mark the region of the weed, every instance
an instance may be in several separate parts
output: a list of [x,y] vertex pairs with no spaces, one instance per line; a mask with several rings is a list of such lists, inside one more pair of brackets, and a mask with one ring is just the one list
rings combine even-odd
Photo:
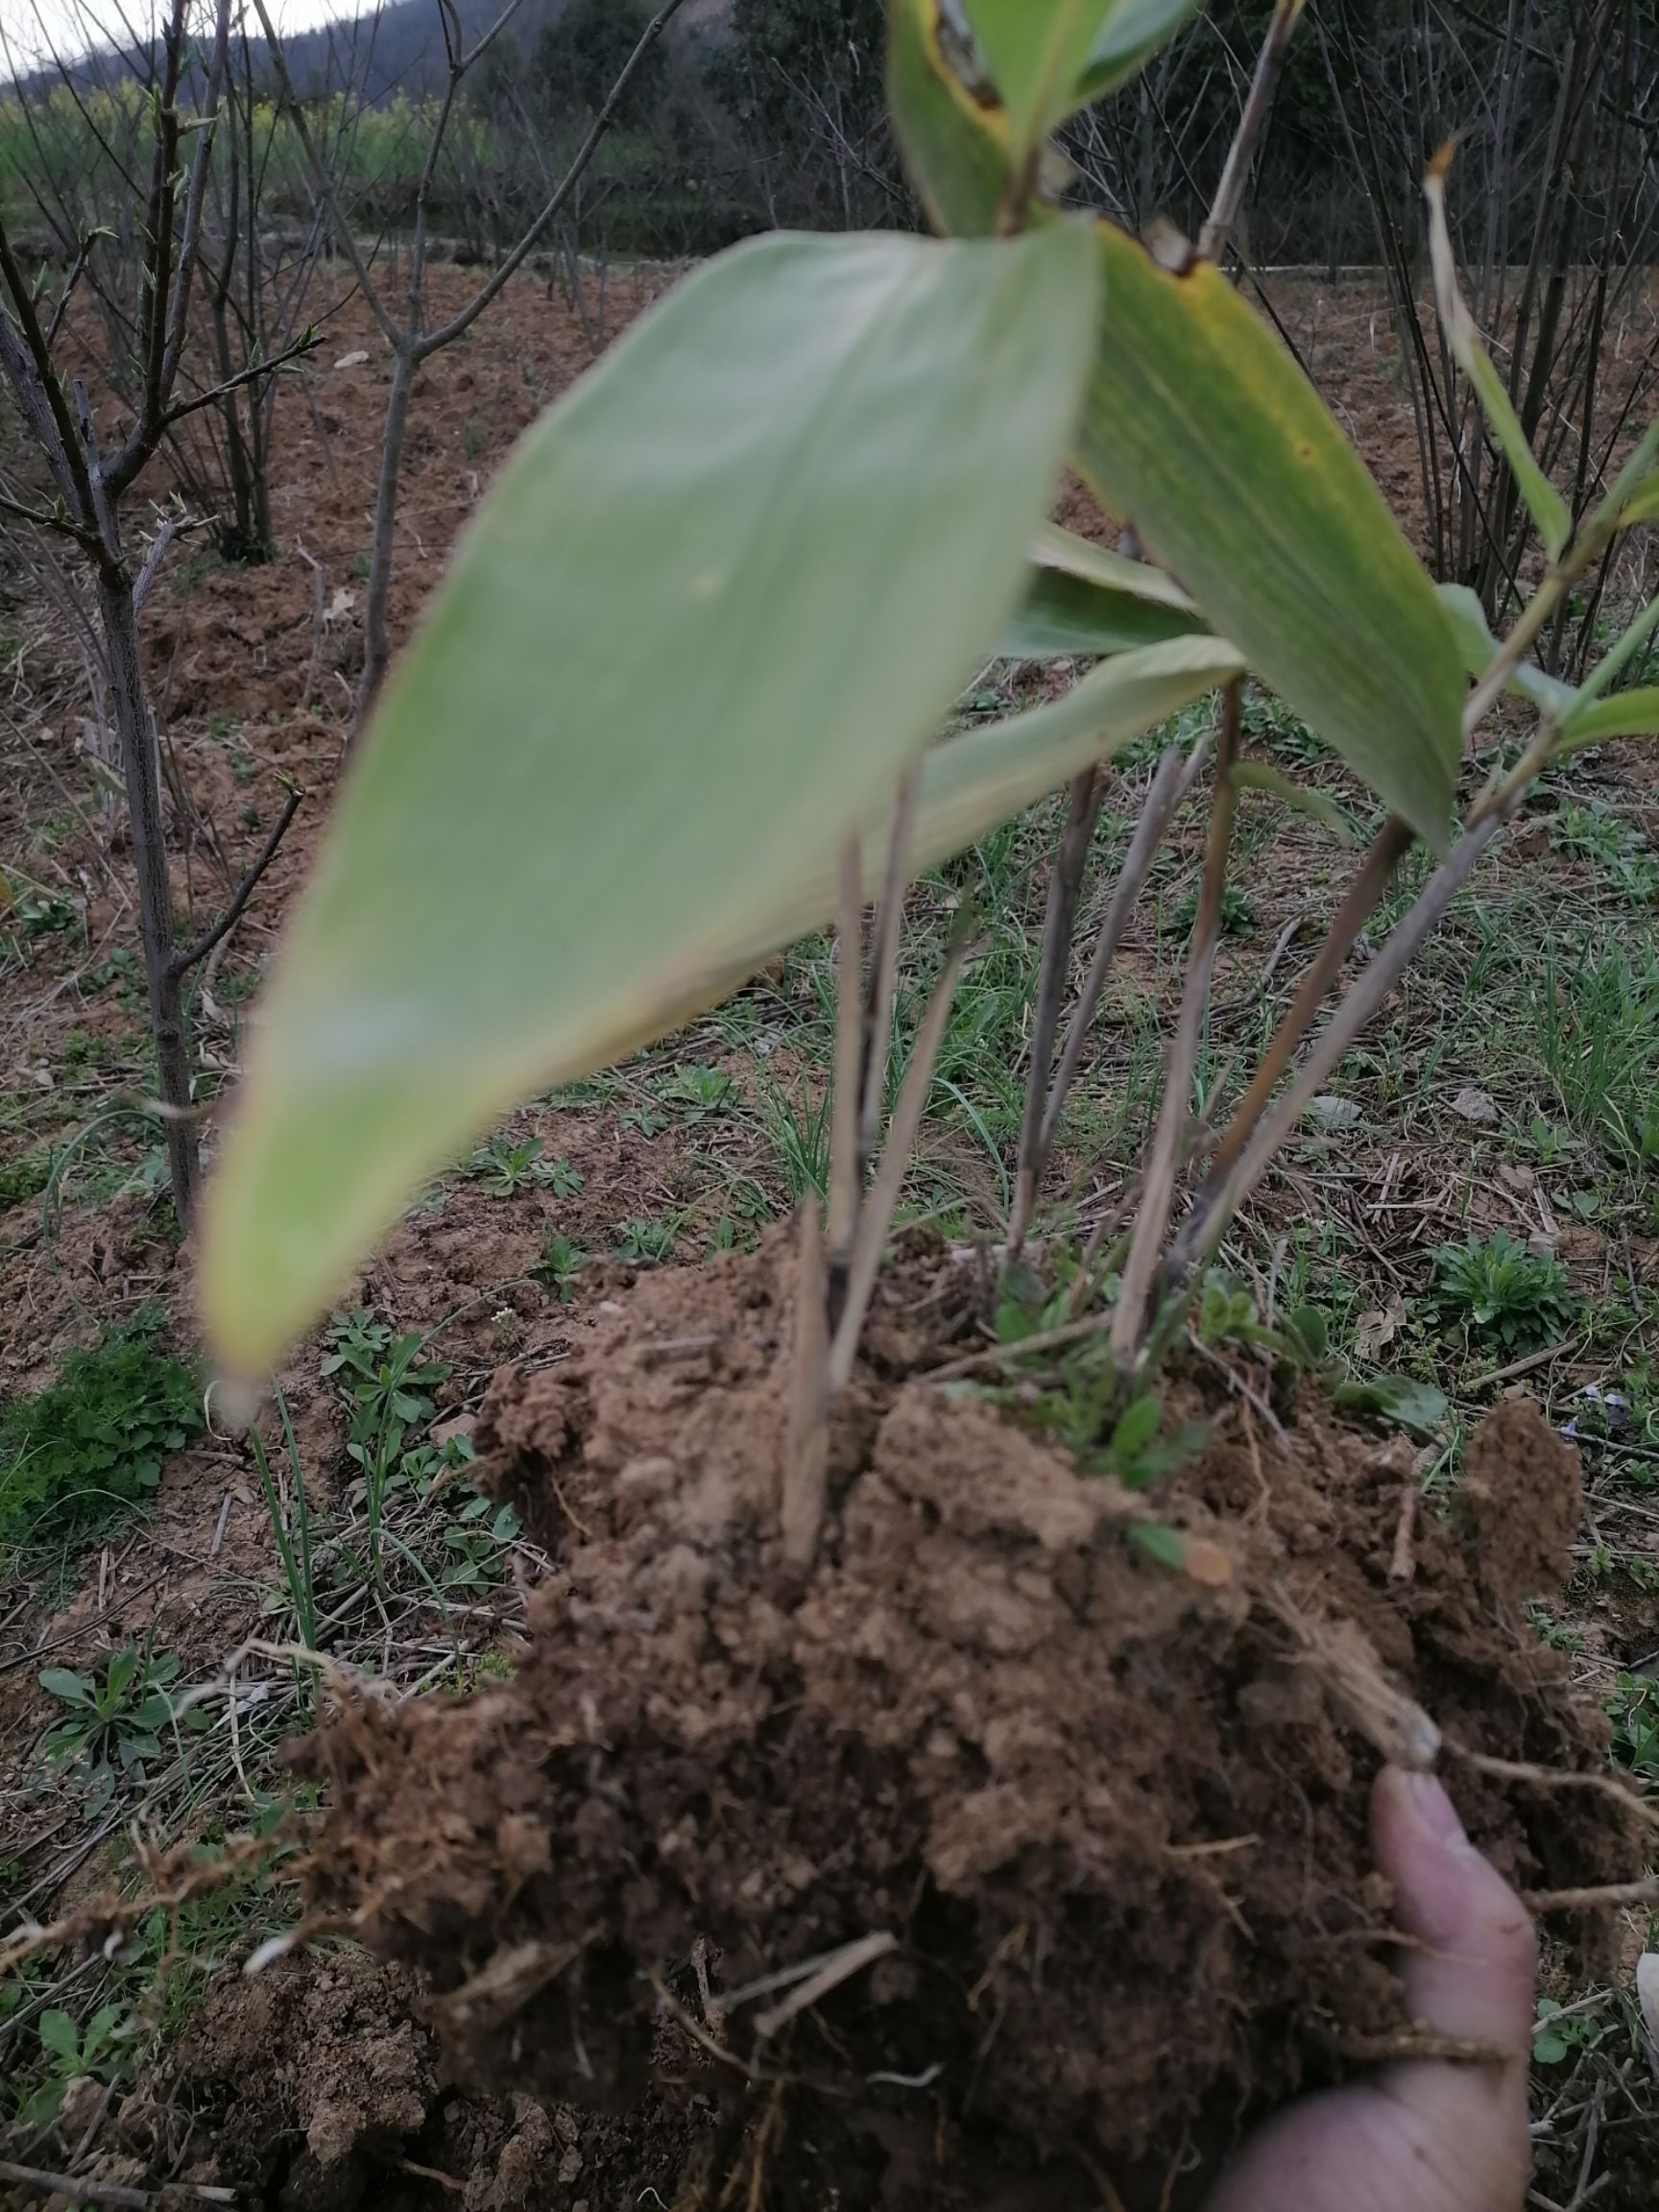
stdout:
[[641,1264],[656,1264],[666,1261],[672,1256],[676,1241],[674,1229],[668,1224],[642,1217],[633,1217],[615,1226],[615,1255],[620,1259]]
[[790,1211],[797,1208],[810,1191],[822,1200],[828,1193],[832,1102],[827,1087],[819,1087],[801,1104],[773,1088],[761,1097],[761,1119]]
[[1532,2059],[1539,2066],[1553,2066],[1599,2041],[1603,2031],[1600,2023],[1582,2009],[1563,2007],[1558,2001],[1546,1997],[1538,1999],[1533,2032]]
[[533,1138],[514,1142],[498,1132],[470,1161],[468,1173],[482,1180],[484,1189],[496,1195],[513,1196],[525,1187],[548,1188],[557,1198],[568,1198],[581,1193],[585,1177],[563,1155],[550,1161],[544,1158],[542,1141]]
[[503,1548],[518,1535],[518,1522],[510,1505],[494,1506],[486,1495],[469,1495],[456,1523],[445,1530],[445,1543],[450,1553],[439,1578],[446,1592],[479,1594],[500,1581],[504,1571]]
[[48,1150],[36,1148],[17,1155],[0,1164],[0,1211],[22,1204],[39,1195],[50,1180],[54,1155]]
[[1647,840],[1633,824],[1596,802],[1584,805],[1569,802],[1562,805],[1549,825],[1551,849],[1591,860],[1633,903],[1649,904],[1659,898],[1659,861]]
[[1653,1104],[1659,1086],[1659,953],[1648,944],[1635,959],[1618,942],[1584,946],[1570,963],[1563,963],[1551,945],[1537,1031],[1543,1063],[1572,1125],[1614,1153],[1637,1162],[1659,1157],[1659,1109]]
[[204,1427],[196,1382],[189,1369],[156,1343],[159,1315],[151,1313],[106,1331],[94,1346],[69,1353],[56,1382],[32,1400],[14,1400],[0,1409],[0,1543],[10,1545],[37,1537],[50,1520],[55,1533],[85,1539],[123,1507],[138,1503],[156,1486],[165,1455],[185,1446]]
[[65,895],[26,893],[12,901],[10,912],[25,938],[36,938],[73,929],[79,922],[80,910],[76,901]]
[[341,1377],[352,1409],[347,1454],[361,1469],[369,1535],[370,1575],[379,1577],[383,1510],[389,1483],[397,1468],[412,1427],[429,1422],[436,1407],[431,1393],[451,1373],[446,1363],[423,1358],[424,1338],[415,1332],[395,1336],[391,1327],[366,1309],[357,1309],[348,1315],[335,1315],[329,1334],[330,1350],[323,1363],[323,1375]]
[[117,2081],[131,2067],[132,2020],[128,2008],[117,2000],[100,2008],[81,2032],[68,2012],[54,2008],[43,2011],[37,2025],[38,2045],[50,2067],[46,2077],[25,2101],[17,2116],[18,2127],[24,2130],[48,2128],[57,2118],[72,2081],[88,2078],[107,2083]]
[[1467,1337],[1475,1337],[1506,1351],[1528,1350],[1567,1332],[1575,1320],[1577,1309],[1561,1263],[1551,1254],[1535,1251],[1500,1230],[1485,1238],[1435,1249],[1435,1300],[1444,1320],[1461,1327]]
[[107,1064],[114,1056],[112,1046],[108,1039],[77,1027],[69,1030],[63,1040],[60,1062],[63,1073],[70,1078],[83,1076]]
[[1255,1296],[1214,1269],[1206,1277],[1192,1329],[1200,1343],[1213,1350],[1231,1339],[1249,1340],[1259,1327]]
[[563,1233],[555,1232],[545,1237],[540,1257],[528,1271],[532,1278],[541,1284],[561,1302],[567,1302],[570,1297],[574,1277],[588,1262],[589,1256]]
[[659,1098],[665,1103],[685,1108],[687,1121],[694,1123],[728,1107],[734,1100],[735,1087],[731,1077],[716,1070],[706,1066],[692,1065],[680,1068],[667,1075],[658,1078],[653,1086]]
[[1569,1133],[1559,1129],[1542,1115],[1534,1114],[1529,1122],[1527,1135],[1529,1149],[1540,1165],[1549,1167],[1556,1166],[1578,1150],[1577,1141]]
[[[1225,936],[1246,936],[1255,929],[1257,919],[1255,905],[1230,881],[1223,886],[1219,914],[1221,933]],[[1170,915],[1171,926],[1183,937],[1190,935],[1196,921],[1199,893],[1195,885],[1177,904]]]
[[1649,1676],[1622,1673],[1608,1706],[1614,1729],[1611,1754],[1614,1760],[1628,1769],[1646,1794],[1659,1791],[1659,1683]]
[[124,997],[131,996],[134,1000],[144,986],[143,972],[137,955],[129,947],[117,947],[107,957],[89,967],[83,975],[83,989],[88,993],[115,986]]
[[198,1705],[180,1714],[171,1688],[180,1672],[180,1661],[172,1653],[154,1654],[128,1644],[110,1650],[90,1675],[64,1669],[46,1669],[37,1675],[40,1687],[68,1709],[65,1717],[49,1728],[39,1743],[42,1758],[58,1774],[71,1778],[85,1791],[90,1813],[103,1812],[120,1782],[143,1782],[146,1765],[160,1757],[162,1733],[181,1725],[196,1731],[209,1723],[209,1716]]
[[310,1522],[302,1464],[285,1398],[279,1389],[276,1394],[292,1488],[291,1498],[275,1477],[256,1428],[250,1431],[250,1440],[262,1484],[288,1595],[302,1642],[309,1650],[317,1648],[317,1620],[315,1583],[312,1565]]
[[1331,754],[1309,725],[1275,695],[1252,684],[1247,694],[1242,717],[1245,735],[1269,749],[1285,760],[1303,768],[1331,762]]
[[1525,1606],[1526,1618],[1539,1641],[1549,1648],[1576,1652],[1582,1651],[1584,1641],[1582,1631],[1570,1621],[1554,1619],[1538,1601],[1528,1600]]

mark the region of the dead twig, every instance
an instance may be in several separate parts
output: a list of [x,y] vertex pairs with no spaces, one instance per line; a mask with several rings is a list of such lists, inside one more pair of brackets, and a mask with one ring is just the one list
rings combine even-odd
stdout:
[[1262,45],[1239,124],[1232,141],[1213,207],[1200,234],[1198,252],[1203,258],[1215,261],[1225,250],[1240,206],[1253,155],[1271,108],[1273,95],[1293,30],[1305,0],[1276,0],[1274,14]]
[[148,2207],[190,2203],[234,2205],[237,2194],[231,2189],[166,2182],[153,2191],[84,2178],[0,2160],[0,2181],[44,2195],[60,2195],[74,2203],[125,2208],[146,2212]]
[[827,1960],[818,1971],[797,1985],[777,2005],[756,2018],[755,2031],[757,2040],[767,2039],[800,2012],[812,2007],[847,1979],[899,1948],[892,1934],[878,1931],[848,1944]]

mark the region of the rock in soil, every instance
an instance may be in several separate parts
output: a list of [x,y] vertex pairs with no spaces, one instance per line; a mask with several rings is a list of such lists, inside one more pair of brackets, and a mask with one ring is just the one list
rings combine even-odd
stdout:
[[[1126,1540],[1126,1516],[1144,1508],[964,1386],[922,1379],[968,1324],[973,1283],[937,1254],[889,1277],[830,1438],[830,1504],[815,1572],[792,1585],[780,1559],[779,1491],[788,1407],[791,1254],[781,1242],[698,1272],[646,1276],[555,1371],[497,1374],[478,1431],[496,1481],[560,1563],[531,1601],[532,1637],[514,1679],[480,1695],[342,1711],[306,1752],[333,1805],[315,1858],[309,1905],[426,1978],[452,2067],[491,2089],[680,2121],[676,2173],[652,2184],[668,2205],[1011,2206],[1041,2168],[1049,2203],[1098,2202],[1101,2176],[1132,2204],[1289,2094],[1352,2074],[1406,2036],[1385,1887],[1369,1861],[1367,1794],[1390,1730],[1431,1715],[1456,1747],[1592,1775],[1604,1769],[1608,1729],[1525,1622],[1523,1600],[1559,1588],[1579,1509],[1576,1458],[1526,1402],[1502,1405],[1475,1439],[1456,1512],[1419,1511],[1409,1452],[1340,1424],[1304,1382],[1273,1432],[1237,1400],[1215,1407],[1210,1443],[1157,1494],[1158,1519],[1190,1535],[1196,1579]],[[1504,1784],[1449,1753],[1441,1767],[1473,1837],[1512,1882],[1538,1890],[1626,1880],[1641,1869],[1637,1821],[1602,1791]],[[1612,1924],[1583,1912],[1567,1932],[1594,1971]]]

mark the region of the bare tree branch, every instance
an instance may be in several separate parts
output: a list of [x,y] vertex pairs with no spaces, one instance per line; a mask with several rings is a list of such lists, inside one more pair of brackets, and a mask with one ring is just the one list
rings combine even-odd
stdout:
[[245,873],[228,905],[215,924],[189,946],[175,952],[169,965],[169,974],[178,979],[209,954],[229,932],[240,918],[259,881],[270,865],[305,794],[301,789],[290,790],[281,811],[259,854]]

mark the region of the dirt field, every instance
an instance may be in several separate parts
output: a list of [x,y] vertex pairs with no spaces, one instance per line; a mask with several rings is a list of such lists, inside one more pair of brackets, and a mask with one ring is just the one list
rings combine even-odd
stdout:
[[[289,1529],[304,1490],[324,1682],[291,1660],[297,1615],[253,1452],[213,1409],[167,1422],[153,1501],[13,1548],[0,1601],[0,1922],[66,1920],[115,1894],[125,1940],[35,1952],[0,1991],[5,2157],[109,2190],[177,2183],[265,2206],[583,2207],[1100,2201],[1061,2163],[1051,2198],[1022,2197],[998,2168],[1090,2138],[1119,2202],[1158,2204],[1198,2107],[1246,2114],[1372,2056],[1406,2028],[1374,1939],[1385,1920],[1358,1811],[1376,1754],[1320,1709],[1286,1752],[1269,1692],[1292,1633],[1262,1608],[1346,1606],[1371,1650],[1467,1744],[1594,1772],[1606,1754],[1659,1791],[1659,863],[1654,756],[1612,744],[1547,782],[1235,1231],[1226,1263],[1267,1313],[1316,1305],[1345,1369],[1436,1383],[1449,1408],[1415,1436],[1343,1421],[1225,1334],[1194,1347],[1179,1389],[1214,1438],[1180,1481],[1227,1565],[1224,1590],[1098,1554],[1046,1376],[944,1402],[921,1378],[981,1354],[975,1253],[1004,1217],[1053,809],[991,838],[914,894],[901,1013],[919,1008],[958,892],[977,896],[991,941],[959,996],[905,1198],[907,1227],[838,1448],[836,1578],[781,1627],[754,1495],[777,1433],[788,1215],[827,1166],[828,947],[798,948],[686,1036],[535,1104],[426,1192],[338,1313],[278,1378],[293,1431],[259,1423]],[[191,1358],[190,1271],[156,1195],[143,997],[128,854],[83,750],[84,685],[49,589],[13,536],[0,576],[0,860],[14,892],[0,930],[0,1393],[30,1398],[111,1326]],[[210,1085],[231,1083],[261,972],[326,820],[351,700],[385,368],[365,316],[347,305],[278,405],[276,559],[238,571],[180,541],[145,615],[150,675],[165,726],[180,904],[207,919],[296,786],[304,803],[251,908],[203,973],[193,1022]],[[1552,1922],[1537,2052],[1538,2204],[1651,2205],[1659,2091],[1628,1981],[1649,1928],[1636,1911]],[[406,631],[494,465],[590,355],[570,307],[527,280],[421,375],[409,444],[394,618]],[[1078,1233],[1113,1211],[1139,1154],[1191,910],[1203,820],[1176,827],[1118,965],[1049,1192]],[[1314,821],[1250,795],[1200,1079],[1217,1093],[1285,1002],[1351,863]],[[1277,306],[1400,513],[1420,522],[1415,445],[1378,294],[1284,280]],[[1618,1810],[1502,1788],[1469,1770],[1459,1801],[1479,1840],[1533,1891],[1638,1875],[1645,1846]],[[907,1945],[825,2007],[776,2075],[731,2079],[721,2000],[771,1969],[902,1922]],[[47,1748],[70,1708],[42,1671],[96,1672],[117,1647],[175,1661],[162,1725],[125,1709],[80,1764]],[[1444,1256],[1503,1233],[1536,1262],[1536,1305],[1482,1317]],[[382,1530],[367,1527],[361,1454],[388,1361],[409,1394]],[[1365,798],[1265,699],[1251,723],[1263,751],[1366,819]],[[1099,913],[1156,749],[1118,759],[1085,899]],[[766,1768],[819,1777],[806,1826],[762,1836],[733,1820]],[[1275,1890],[1272,1851],[1213,1861],[1218,1839],[1280,1837],[1293,1802],[1310,1807],[1310,1888]],[[1090,1810],[1134,1783],[1143,1817],[1114,1856],[1089,1857]],[[1075,1941],[1028,2016],[1027,1912]],[[867,2089],[974,2070],[974,2112]],[[717,1588],[721,1634],[647,1647],[627,1623],[692,1619]],[[995,1463],[1004,1436],[1009,1498],[974,1524],[959,1469]],[[994,662],[963,711],[1000,712],[1041,675]],[[612,278],[611,335],[667,279]],[[727,1496],[706,1495],[713,1439],[743,1438]],[[321,1743],[291,1758],[320,1698],[336,1710]]]

